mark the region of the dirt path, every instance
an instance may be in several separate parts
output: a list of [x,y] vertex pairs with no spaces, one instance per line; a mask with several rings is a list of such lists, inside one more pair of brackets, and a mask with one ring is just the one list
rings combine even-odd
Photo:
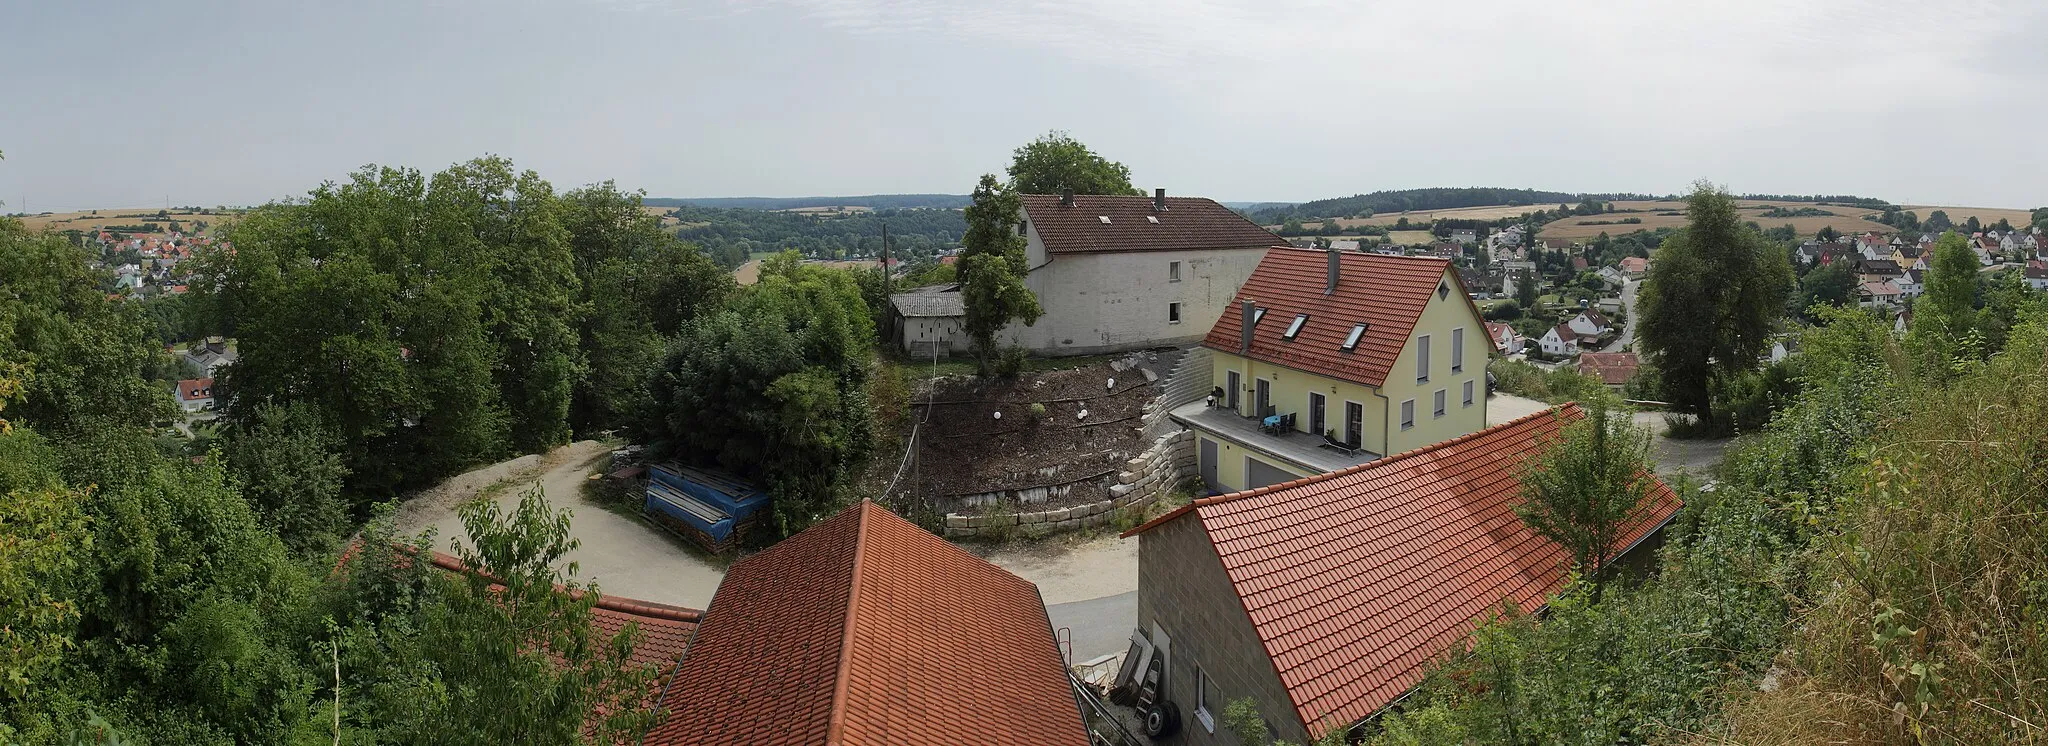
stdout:
[[[1665,477],[1683,472],[1702,478],[1719,462],[1730,441],[1726,439],[1675,439],[1664,436],[1667,426],[1662,412],[1638,412],[1633,417],[1634,424],[1653,433],[1652,446],[1658,472]],[[1538,401],[1503,393],[1488,398],[1487,425],[1494,426],[1545,409],[1551,406]]]
[[565,559],[578,565],[578,578],[598,583],[603,593],[701,609],[707,607],[724,571],[687,550],[677,539],[636,518],[616,513],[586,499],[581,487],[608,447],[596,441],[579,441],[542,455],[527,455],[460,475],[407,501],[398,512],[398,526],[404,535],[434,529],[436,548],[452,552],[457,542],[467,538],[457,512],[458,506],[499,485],[490,495],[507,513],[516,507],[521,495],[537,483],[553,506],[571,510],[571,532],[582,544]]
[[1093,599],[1135,591],[1138,586],[1138,538],[1121,539],[1114,534],[1104,534],[1072,542],[1054,541],[1035,545],[1022,543],[990,550],[969,546],[970,551],[981,553],[987,561],[1037,585],[1045,604],[1053,605]]

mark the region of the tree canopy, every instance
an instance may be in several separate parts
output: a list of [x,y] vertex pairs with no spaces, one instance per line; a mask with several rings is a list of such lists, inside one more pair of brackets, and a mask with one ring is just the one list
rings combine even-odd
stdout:
[[1662,374],[1665,393],[1678,410],[1711,423],[1713,414],[1709,388],[1714,376],[1729,376],[1755,369],[1781,319],[1793,281],[1787,257],[1742,220],[1734,200],[1726,193],[1702,181],[1688,198],[1688,227],[1663,241],[1637,299],[1640,348]]
[[1068,190],[1078,194],[1105,195],[1143,195],[1142,191],[1131,184],[1129,167],[1102,157],[1065,132],[1054,130],[1015,150],[1008,171],[1010,188],[1015,192],[1029,194],[1060,194]]
[[960,282],[965,310],[964,324],[983,374],[989,374],[996,352],[996,335],[1013,320],[1033,324],[1042,313],[1036,296],[1026,285],[1026,239],[1013,228],[1021,214],[1021,201],[1016,191],[997,181],[993,175],[984,175],[973,193],[976,202],[966,210],[969,227],[955,275]]

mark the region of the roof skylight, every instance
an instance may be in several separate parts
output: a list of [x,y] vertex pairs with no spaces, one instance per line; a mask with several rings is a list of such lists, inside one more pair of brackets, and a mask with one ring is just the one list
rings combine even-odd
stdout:
[[1291,341],[1298,335],[1308,318],[1307,314],[1301,314],[1296,316],[1288,328],[1283,334],[1283,339]]
[[1368,329],[1368,324],[1361,323],[1354,326],[1346,338],[1340,349],[1343,351],[1353,351],[1359,342],[1363,334]]

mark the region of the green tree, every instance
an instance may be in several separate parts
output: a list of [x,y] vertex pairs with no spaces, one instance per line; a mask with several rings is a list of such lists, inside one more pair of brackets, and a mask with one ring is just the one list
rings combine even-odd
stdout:
[[1592,602],[1599,603],[1612,558],[1619,552],[1624,524],[1640,509],[1658,486],[1652,470],[1649,433],[1634,426],[1624,414],[1610,412],[1606,397],[1595,397],[1584,419],[1563,424],[1558,436],[1527,462],[1519,476],[1524,502],[1516,510],[1532,531],[1565,547],[1572,555],[1576,570],[1592,582]]
[[1105,195],[1143,195],[1131,184],[1129,168],[1123,164],[1105,159],[1065,132],[1054,130],[1015,150],[1008,171],[1010,188],[1016,192],[1028,194],[1060,194],[1068,190],[1078,194]]
[[[84,510],[87,495],[64,484],[54,465],[59,454],[30,428],[15,428],[0,418],[0,570],[0,740],[12,741],[45,738],[56,724],[49,719],[53,700],[54,679],[70,653],[78,606],[61,590],[73,577],[84,551],[92,548]],[[19,396],[27,367],[0,359],[0,411]]]
[[1800,296],[1799,307],[1801,312],[1818,304],[1841,306],[1853,300],[1858,282],[1853,266],[1847,260],[1839,259],[1813,270],[1800,280]]
[[242,496],[250,502],[267,527],[295,552],[308,555],[327,548],[346,531],[349,522],[348,507],[341,494],[347,470],[340,456],[341,439],[321,421],[319,411],[308,403],[292,402],[282,404],[266,403],[256,406],[249,420],[230,429],[225,448],[229,468],[239,483]]
[[143,326],[130,304],[109,301],[97,286],[97,278],[83,251],[51,233],[32,233],[15,220],[0,218],[0,303],[0,359],[23,365],[33,374],[22,381],[19,402],[9,410],[13,419],[36,426],[46,437],[65,438],[77,433],[110,427],[146,427],[171,420],[176,410],[168,387],[146,381],[143,373],[159,364],[163,349]]
[[981,374],[991,375],[996,356],[997,334],[1015,320],[1031,326],[1042,313],[1038,300],[1023,280],[1028,270],[1025,254],[1026,240],[1013,229],[1021,213],[1020,200],[1016,192],[1000,183],[993,175],[984,175],[973,192],[974,204],[966,208],[968,228],[956,269],[965,309],[964,327],[971,340]]
[[1955,225],[1944,210],[1933,210],[1922,224],[1924,229],[1929,232],[1943,232],[1951,230]]
[[871,449],[872,417],[865,391],[873,341],[872,317],[851,272],[801,264],[793,251],[764,262],[760,282],[741,291],[725,309],[687,321],[672,343],[660,370],[649,382],[654,405],[640,429],[660,449],[671,449],[688,462],[716,465],[763,484],[772,496],[779,534],[793,533],[832,513]]
[[1914,323],[1916,327],[1926,326],[1930,330],[1952,338],[1957,337],[1974,322],[1974,314],[1979,282],[1979,261],[1963,236],[1951,231],[1943,234],[1936,242],[1924,284],[1924,293],[1916,300]]
[[1793,280],[1787,258],[1742,221],[1732,197],[1702,181],[1688,199],[1689,226],[1664,241],[1638,296],[1639,346],[1661,373],[1667,396],[1680,412],[1694,415],[1704,422],[1711,419],[1710,379],[1755,368],[1782,314]]
[[1534,274],[1526,271],[1518,272],[1516,280],[1515,300],[1522,308],[1535,309],[1540,296],[1540,286]]
[[659,219],[643,210],[641,195],[619,192],[610,181],[569,192],[563,198],[563,214],[580,289],[577,325],[580,348],[588,366],[574,384],[568,420],[579,437],[624,426],[652,404],[647,395],[646,380],[662,359],[668,338],[689,320],[719,308],[734,290],[734,280],[705,254],[661,228]]
[[1840,233],[1831,225],[1825,225],[1816,233],[1816,239],[1824,243],[1830,243],[1840,239]]

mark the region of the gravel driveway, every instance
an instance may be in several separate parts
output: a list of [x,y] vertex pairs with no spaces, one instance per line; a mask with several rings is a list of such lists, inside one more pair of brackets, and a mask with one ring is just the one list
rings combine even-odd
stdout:
[[578,579],[596,582],[605,594],[701,609],[707,607],[723,574],[723,567],[709,563],[684,547],[680,540],[639,519],[616,513],[585,498],[582,486],[609,447],[595,441],[580,441],[556,449],[543,456],[524,456],[460,475],[407,501],[399,510],[398,525],[404,535],[434,529],[436,549],[452,553],[457,542],[468,539],[456,509],[488,488],[503,484],[491,497],[508,513],[515,509],[522,494],[538,483],[553,508],[571,510],[571,533],[581,544],[565,558],[578,565]]

